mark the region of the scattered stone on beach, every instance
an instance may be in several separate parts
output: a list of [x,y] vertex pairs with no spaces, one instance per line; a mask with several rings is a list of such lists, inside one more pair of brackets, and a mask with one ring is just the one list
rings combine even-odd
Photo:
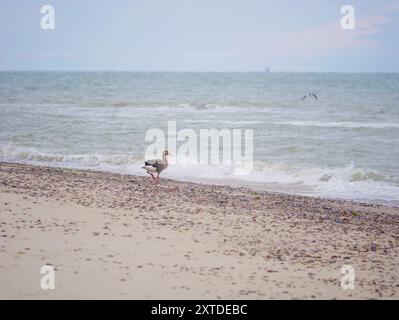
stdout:
[[[232,298],[337,298],[347,297],[348,293],[340,290],[339,273],[343,265],[353,265],[356,269],[356,290],[351,293],[356,298],[399,298],[399,251],[399,209],[380,205],[273,193],[221,186],[213,186],[174,181],[165,178],[160,188],[150,188],[148,178],[99,172],[0,163],[0,192],[6,196],[0,204],[0,210],[8,216],[0,222],[0,235],[3,240],[2,255],[10,255],[10,265],[34,259],[39,265],[50,259],[58,263],[64,257],[71,264],[61,268],[63,272],[74,274],[73,282],[87,276],[87,271],[78,267],[88,265],[95,279],[112,275],[129,298],[133,293],[124,282],[130,283],[130,274],[124,273],[129,264],[139,282],[173,279],[176,285],[165,287],[185,297]],[[80,208],[59,216],[56,209],[65,206]],[[49,239],[48,247],[36,246],[37,239]],[[31,214],[38,208],[49,208],[49,214]],[[2,273],[9,273],[11,269],[2,257]],[[9,200],[17,194],[24,201]],[[310,285],[314,291],[305,290]]]

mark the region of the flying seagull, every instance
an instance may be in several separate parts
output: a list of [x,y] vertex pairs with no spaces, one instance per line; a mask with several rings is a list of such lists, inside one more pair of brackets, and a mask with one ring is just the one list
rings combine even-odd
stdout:
[[303,101],[309,97],[312,97],[316,100],[318,100],[318,98],[316,94],[311,92],[307,94],[302,98],[302,102]]
[[[157,159],[149,160],[145,161],[145,166],[141,168],[145,170],[146,170],[148,174],[152,175],[151,176],[153,181],[155,181],[158,185],[159,181],[159,177],[160,173],[168,167],[168,162],[167,157],[169,153],[166,149],[162,154],[162,161],[161,159]],[[156,172],[157,176],[155,179],[154,173]]]

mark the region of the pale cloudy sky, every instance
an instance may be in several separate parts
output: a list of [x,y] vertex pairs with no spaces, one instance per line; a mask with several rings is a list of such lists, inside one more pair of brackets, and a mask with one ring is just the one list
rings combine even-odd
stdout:
[[[121,70],[144,71],[262,71],[268,66],[273,71],[298,71],[399,72],[399,0],[347,0],[282,0],[278,1],[256,0],[86,0],[28,0],[0,0],[0,70]],[[341,5],[352,4],[356,10],[356,31],[345,31],[340,28]],[[45,4],[54,5],[56,28],[52,31],[43,31],[40,26],[40,7]]]

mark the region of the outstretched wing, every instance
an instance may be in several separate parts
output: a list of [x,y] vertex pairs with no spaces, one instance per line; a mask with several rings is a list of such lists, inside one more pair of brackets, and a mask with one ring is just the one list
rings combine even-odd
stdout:
[[317,101],[318,99],[318,98],[316,94],[314,93],[312,93],[312,95]]

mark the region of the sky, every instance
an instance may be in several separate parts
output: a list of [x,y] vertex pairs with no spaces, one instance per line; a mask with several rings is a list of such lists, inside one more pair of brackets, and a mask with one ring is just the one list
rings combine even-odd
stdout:
[[[399,72],[399,0],[283,0],[277,1],[255,0],[53,0],[0,0],[0,70],[88,70],[145,71],[263,71],[268,67],[271,71],[316,72]],[[343,30],[340,26],[342,5],[352,5],[355,9],[355,30]],[[43,30],[40,23],[43,16],[40,11],[42,5],[52,5],[55,10],[55,30]]]

